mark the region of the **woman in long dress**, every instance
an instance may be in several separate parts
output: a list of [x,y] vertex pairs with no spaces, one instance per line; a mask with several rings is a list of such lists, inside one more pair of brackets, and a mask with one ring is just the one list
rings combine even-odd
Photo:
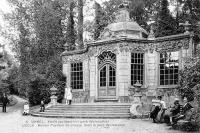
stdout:
[[67,105],[71,105],[72,97],[72,91],[71,87],[67,87],[65,90],[65,95],[66,103]]

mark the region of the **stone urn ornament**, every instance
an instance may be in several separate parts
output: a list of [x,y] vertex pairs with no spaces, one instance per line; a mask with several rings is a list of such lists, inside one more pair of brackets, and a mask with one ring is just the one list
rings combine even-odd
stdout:
[[54,85],[52,86],[54,87],[50,88],[51,94],[51,98],[50,96],[51,100],[50,104],[55,105],[57,104],[57,95],[56,97],[57,91],[58,90]]
[[133,96],[133,100],[134,99],[130,108],[131,117],[134,118],[136,118],[141,115],[137,110],[142,106],[141,99],[142,96],[141,91],[142,84],[138,83],[140,82],[138,80],[135,85],[134,83],[134,87],[135,91],[134,89],[135,92]]

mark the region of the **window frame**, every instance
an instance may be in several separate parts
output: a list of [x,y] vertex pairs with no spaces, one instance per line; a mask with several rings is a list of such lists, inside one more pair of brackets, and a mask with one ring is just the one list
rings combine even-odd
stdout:
[[[130,59],[130,84],[132,87],[135,83],[132,84],[132,79],[133,81],[132,76],[132,64],[136,64],[137,63],[132,63],[132,54],[143,54],[143,59],[142,57],[143,63],[138,65],[143,65],[143,72],[142,77],[143,75],[142,82],[144,82],[140,84],[145,85],[145,53],[143,52],[131,52],[130,55],[131,56]],[[134,72],[134,69],[133,70]]]
[[[84,75],[83,68],[83,62],[79,61],[80,62],[71,62],[70,65],[70,86],[71,86],[73,91],[75,91],[82,90],[83,92],[84,88],[84,77],[83,73]],[[73,87],[73,83],[72,85],[74,79],[71,79],[75,76],[72,76],[72,72],[73,72],[77,73],[75,74],[76,78],[75,82],[82,83],[81,85],[80,83],[81,87],[79,88],[78,89],[76,84],[76,88]],[[81,62],[81,65],[82,69],[78,71],[76,70],[77,71],[72,71],[72,64],[77,64],[75,65],[79,64],[79,66]],[[81,74],[80,73],[82,72],[82,81],[81,79],[81,75],[80,77]],[[79,74],[77,74],[78,72]],[[77,76],[78,75],[80,76]],[[77,80],[78,79],[80,80]]]
[[[180,65],[181,65],[180,62],[181,60],[180,55],[180,51],[164,51],[164,52],[159,52],[158,55],[158,88],[174,88],[178,86],[179,77]],[[166,64],[168,63],[161,63],[161,58],[160,57],[162,53],[166,52],[167,53],[173,52],[177,52],[178,61],[177,62],[173,62],[167,64],[172,64],[178,63],[178,79],[177,84],[172,84],[168,83],[170,84],[165,84],[165,82],[162,86],[161,83],[161,72],[160,65],[162,64]],[[168,81],[172,80],[170,78],[169,77]],[[174,74],[173,72],[173,76],[174,78]],[[173,71],[175,70],[174,68]],[[172,79],[173,80],[176,78]]]

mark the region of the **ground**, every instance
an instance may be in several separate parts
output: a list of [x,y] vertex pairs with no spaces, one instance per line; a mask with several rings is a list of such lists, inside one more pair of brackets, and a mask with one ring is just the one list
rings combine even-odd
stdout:
[[92,133],[126,133],[181,133],[181,131],[174,130],[164,124],[158,124],[152,123],[152,121],[148,119],[142,119],[144,120],[138,119],[78,119],[56,118],[44,118],[28,116],[22,116],[23,105],[24,105],[25,100],[22,99],[16,96],[15,97],[18,101],[19,102],[15,105],[7,108],[7,113],[4,113],[0,112],[0,132],[3,133],[52,133],[69,133],[67,132],[74,133],[85,133],[83,132]]

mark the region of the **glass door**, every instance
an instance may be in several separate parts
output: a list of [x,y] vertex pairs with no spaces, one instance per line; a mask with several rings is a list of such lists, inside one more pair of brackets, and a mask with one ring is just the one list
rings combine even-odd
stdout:
[[100,68],[99,71],[99,87],[98,94],[99,98],[115,98],[116,96],[116,68],[114,67],[115,66],[110,64],[106,64]]

